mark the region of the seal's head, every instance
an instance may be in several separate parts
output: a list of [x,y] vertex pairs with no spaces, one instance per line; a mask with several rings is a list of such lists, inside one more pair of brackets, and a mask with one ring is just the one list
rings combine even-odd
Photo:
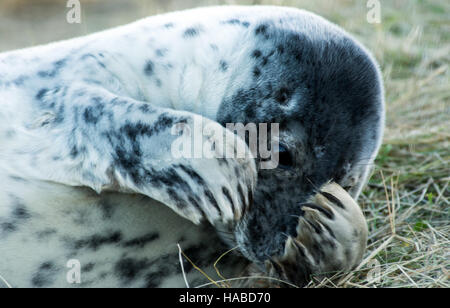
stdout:
[[[276,168],[263,169],[259,160],[258,180],[252,209],[248,211],[234,232],[240,249],[247,258],[263,267],[266,261],[279,260],[283,264],[290,264],[298,255],[305,254],[305,261],[311,256],[316,264],[307,267],[312,269],[317,265],[320,270],[352,268],[360,259],[366,236],[362,215],[353,199],[357,199],[381,143],[384,123],[383,89],[378,67],[372,56],[358,43],[346,33],[320,17],[305,13],[291,15],[292,21],[279,25],[270,21],[259,26],[260,32],[255,34],[257,43],[251,60],[243,63],[243,67],[251,64],[253,75],[225,98],[218,113],[218,122],[225,126],[229,123],[265,123],[278,125],[279,131],[275,134],[269,133],[269,143],[280,145],[271,147],[272,154],[279,156]],[[340,207],[324,194],[327,190],[345,206]],[[307,207],[308,202],[315,207]],[[335,220],[328,218],[331,214]]]

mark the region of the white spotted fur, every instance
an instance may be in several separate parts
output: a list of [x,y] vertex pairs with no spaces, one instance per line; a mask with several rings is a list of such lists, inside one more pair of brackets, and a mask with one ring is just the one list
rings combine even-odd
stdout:
[[[96,57],[103,53],[104,70],[97,70],[94,57],[73,62],[58,75],[57,82],[70,87],[68,91],[77,91],[77,85],[93,90],[100,86],[106,95],[114,94],[135,101],[149,102],[152,106],[194,113],[208,119],[214,119],[223,98],[234,91],[250,77],[252,68],[246,55],[253,47],[251,33],[234,27],[224,27],[219,21],[244,16],[251,24],[267,16],[283,18],[294,15],[300,15],[299,23],[288,27],[311,27],[311,31],[316,31],[313,21],[320,17],[300,10],[271,7],[219,7],[172,13],[148,18],[132,24],[71,40],[0,54],[0,184],[0,224],[17,220],[16,230],[0,240],[0,274],[14,287],[42,286],[47,287],[70,287],[74,286],[99,287],[141,287],[147,285],[146,275],[158,269],[152,268],[130,280],[125,279],[113,271],[120,258],[156,260],[162,256],[178,254],[177,243],[186,248],[201,244],[212,250],[207,256],[220,256],[227,248],[218,244],[217,236],[179,216],[155,200],[166,203],[179,214],[198,224],[201,219],[197,211],[178,211],[158,190],[142,191],[117,173],[114,184],[108,176],[110,158],[95,150],[89,150],[88,161],[75,163],[65,158],[58,162],[52,160],[52,156],[68,157],[70,151],[65,142],[74,123],[69,122],[53,130],[42,129],[42,125],[55,119],[55,114],[39,109],[32,101],[40,88],[50,88],[55,81],[37,77],[36,72],[51,69],[52,63],[61,59],[74,59],[87,52]],[[121,229],[124,242],[156,231],[160,238],[142,248],[130,249],[116,245],[104,245],[94,251],[84,248],[77,250],[69,248],[65,239],[80,240],[96,234],[103,234]],[[228,171],[213,163],[183,161],[211,181],[210,185],[217,188],[235,181]],[[82,265],[96,263],[92,271],[82,273],[82,285],[69,285],[66,280],[66,262],[70,259],[79,259]],[[181,274],[172,270],[165,273],[156,286],[184,286]],[[168,49],[163,61],[154,61],[153,76],[146,76],[143,69],[147,61],[159,57],[155,54],[158,49]],[[26,207],[28,218],[14,220],[14,197]],[[251,161],[235,162],[236,166],[243,166],[247,176],[254,184],[255,171]],[[200,27],[202,35],[194,39],[180,39],[188,27]],[[18,79],[23,76],[31,76],[26,86],[4,85],[1,81]],[[156,152],[169,146],[161,139],[153,139],[148,150]],[[101,205],[105,202],[114,209],[112,219],[106,220]],[[208,281],[192,269],[188,278],[199,284]],[[217,200],[229,220],[235,219],[224,201]],[[174,162],[164,162],[165,153],[159,153],[155,165],[166,166]],[[90,182],[80,175],[85,169],[93,172],[96,178]],[[230,68],[224,74],[216,63],[225,58]],[[211,224],[218,220],[217,213],[205,207]],[[92,143],[102,148],[104,141],[92,135]],[[238,275],[240,267],[228,267],[229,275]],[[48,271],[39,268],[46,262],[53,263]],[[193,261],[212,264],[215,259]],[[174,28],[167,30],[166,23],[174,23]],[[109,190],[140,194],[120,194]],[[83,225],[77,225],[77,219],[84,219]],[[46,282],[39,286],[39,278]]]

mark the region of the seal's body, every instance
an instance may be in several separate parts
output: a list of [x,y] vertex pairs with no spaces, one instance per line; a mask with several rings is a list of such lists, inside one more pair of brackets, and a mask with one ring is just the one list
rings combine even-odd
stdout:
[[[309,259],[308,271],[350,268],[358,262],[365,244],[357,244],[358,249],[346,250],[347,256],[332,266],[321,266],[335,250],[335,243],[362,243],[367,233],[353,204],[351,213],[337,223],[329,198],[318,201],[309,209],[316,214],[306,215],[304,205],[328,189],[327,183],[334,181],[348,192],[335,189],[341,197],[348,193],[357,199],[381,142],[384,120],[383,90],[377,65],[367,51],[346,33],[318,16],[300,10],[274,7],[232,7],[198,9],[151,17],[126,26],[63,42],[0,54],[0,179],[3,184],[0,190],[0,273],[15,286],[68,286],[66,265],[69,260],[78,260],[82,266],[82,286],[183,286],[176,243],[199,256],[198,261],[212,264],[211,254],[223,252],[214,235],[173,214],[157,202],[166,205],[183,217],[197,224],[204,219],[213,225],[230,245],[238,245],[243,255],[261,268],[276,258],[288,255],[290,262],[303,253]],[[258,170],[258,161],[249,156],[241,159],[203,158],[172,158],[173,127],[180,124],[190,127],[198,120],[209,125],[225,137],[233,134],[223,127],[228,123],[277,123],[281,129],[277,138],[279,163],[276,169]],[[315,241],[294,246],[302,241],[298,236],[310,232],[320,235],[324,230],[331,249],[320,249],[324,242]],[[341,232],[347,220],[349,230],[354,227],[354,215],[359,217],[355,232]],[[240,138],[236,144],[225,144],[231,150],[247,146]],[[313,227],[309,229],[299,219],[307,215]],[[200,134],[197,138],[215,144],[216,139]],[[318,215],[325,215],[328,220],[317,225]],[[355,236],[354,241],[340,237],[337,233]],[[287,276],[291,281],[304,282],[303,278]]]

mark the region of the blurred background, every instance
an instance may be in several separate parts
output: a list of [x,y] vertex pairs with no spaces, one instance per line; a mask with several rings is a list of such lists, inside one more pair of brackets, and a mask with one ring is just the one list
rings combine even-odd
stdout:
[[[380,63],[386,88],[387,120],[386,136],[370,181],[359,202],[363,208],[369,224],[370,234],[367,257],[360,270],[337,278],[341,286],[426,287],[449,287],[450,265],[450,165],[450,76],[449,72],[450,54],[450,0],[381,0],[381,24],[372,24],[367,21],[368,1],[362,0],[190,0],[81,0],[82,24],[69,24],[66,20],[66,0],[0,0],[0,52],[78,36],[134,21],[147,16],[169,11],[208,5],[246,4],[250,5],[265,4],[292,6],[312,11],[334,22],[353,34],[369,48]],[[336,286],[335,281],[316,282],[321,286]]]

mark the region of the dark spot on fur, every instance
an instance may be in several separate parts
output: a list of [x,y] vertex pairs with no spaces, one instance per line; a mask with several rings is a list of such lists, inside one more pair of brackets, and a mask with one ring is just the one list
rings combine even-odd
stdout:
[[[100,67],[105,68],[106,68],[106,65],[100,60],[99,60],[97,56],[90,53],[84,55],[79,59],[84,60],[85,60],[89,58],[93,59]],[[98,54],[99,57],[104,58],[104,55],[100,53],[101,54]]]
[[18,220],[25,220],[31,218],[31,214],[28,211],[23,204],[20,203],[16,205],[16,207],[13,212],[13,216]]
[[84,273],[88,273],[92,271],[94,269],[95,265],[94,263],[87,263],[89,264],[85,264],[81,269],[82,272]]
[[207,186],[206,185],[206,183],[204,180],[193,168],[183,165],[179,164],[181,165],[176,166],[178,167],[184,171],[195,183],[203,187]]
[[258,58],[262,56],[262,52],[261,51],[257,49],[258,50],[254,50],[252,54],[253,59],[254,58]]
[[186,38],[191,38],[195,37],[199,35],[200,31],[198,28],[188,28],[188,30],[187,28],[183,34],[183,37]]
[[203,210],[203,209],[200,204],[199,201],[196,196],[190,195],[188,197],[189,203],[193,206],[198,209],[198,210],[204,218],[206,215]]
[[238,193],[241,201],[241,208],[243,208],[245,210],[247,207],[245,196],[242,188],[241,184],[238,184],[237,191],[238,189]]
[[17,86],[22,86],[25,82],[25,81],[29,79],[29,77],[27,76],[21,76],[12,81],[14,82],[13,83]]
[[104,115],[104,110],[105,106],[103,104],[99,103],[98,105],[86,107],[83,114],[83,117],[86,123],[90,124],[95,125],[99,122],[100,118]]
[[129,258],[125,258],[116,263],[114,270],[116,274],[122,281],[129,282],[138,277],[148,266],[148,261],[145,259],[140,260]]
[[45,78],[54,77],[53,72],[49,71],[40,71],[39,73],[38,71],[38,76],[42,78]]
[[279,54],[283,54],[285,51],[285,50],[284,46],[280,44],[280,45],[277,46],[277,50]]
[[151,105],[144,103],[146,104],[141,105],[139,108],[140,111],[146,114],[152,113],[155,111],[149,106]]
[[75,146],[76,145],[72,146],[70,153],[71,154],[69,154],[72,159],[74,159],[78,156],[79,152],[77,147]]
[[157,49],[155,52],[156,56],[160,57],[164,57],[168,52],[168,49],[164,48],[160,49]]
[[168,194],[171,199],[175,201],[175,205],[180,209],[182,209],[186,207],[186,203],[184,201],[178,194],[174,189],[170,188],[167,191]]
[[222,192],[231,205],[232,207],[232,212],[235,213],[235,205],[233,199],[232,199],[230,191],[225,187],[222,187]]
[[152,242],[160,238],[159,234],[157,233],[150,233],[141,237],[136,238],[128,241],[123,244],[124,247],[135,247],[142,248],[146,246],[147,244]]
[[108,245],[112,245],[117,244],[122,240],[122,236],[121,232],[117,231],[106,235],[93,235],[85,239],[76,241],[74,245],[75,250],[76,249],[80,249],[85,248],[91,249],[95,251],[99,249],[101,246]]
[[60,70],[63,68],[67,61],[67,59],[63,59],[52,63],[54,64],[53,65],[53,68],[50,70],[44,71],[40,71],[38,72],[38,76],[42,78],[52,78],[59,74]]
[[282,87],[275,93],[275,99],[279,104],[283,104],[287,103],[290,97],[290,92],[288,88]]
[[10,129],[5,132],[5,137],[7,138],[11,138],[15,137],[17,133],[16,132],[14,129]]
[[41,265],[37,271],[33,276],[31,282],[33,286],[38,287],[45,287],[51,284],[53,280],[53,276],[55,275],[56,271],[55,265],[51,262],[46,262],[41,264]]
[[219,214],[221,213],[219,206],[214,196],[211,191],[207,188],[205,188],[204,193],[205,191],[205,195],[210,203],[214,206]]
[[259,35],[260,34],[265,34],[267,31],[268,26],[265,24],[263,24],[259,26],[255,29],[255,34]]
[[1,228],[3,232],[7,233],[16,231],[17,229],[16,225],[14,223],[8,222],[2,222],[0,225]]
[[225,24],[239,26],[244,26],[242,27],[248,28],[250,25],[250,23],[245,21],[243,23],[241,20],[234,18],[236,19],[231,19],[220,23]]
[[42,88],[44,89],[39,90],[35,97],[36,97],[37,100],[42,100],[44,96],[45,96],[48,91],[48,89],[46,88]]
[[99,206],[102,212],[104,220],[105,219],[110,219],[112,218],[114,213],[115,207],[106,201],[105,200],[101,200],[99,203]]
[[154,64],[153,62],[149,60],[146,64],[144,69],[144,73],[148,76],[150,76],[154,74]]
[[165,277],[167,273],[162,270],[158,270],[155,272],[153,272],[147,275],[146,277],[146,281],[145,288],[153,289],[159,287],[163,281],[163,277]]
[[231,19],[229,20],[228,20],[224,22],[225,24],[236,25],[240,25],[241,23],[242,22],[238,19]]
[[229,66],[227,62],[223,60],[221,60],[220,63],[220,69],[222,72],[226,72],[227,71]]
[[256,66],[253,70],[253,75],[256,79],[257,78],[261,76],[261,70],[257,67]]
[[16,181],[16,182],[20,182],[24,183],[29,182],[25,179],[17,176],[9,176],[10,179]]
[[258,36],[263,36],[266,40],[270,38],[269,34],[268,33],[268,26],[267,24],[263,24],[259,26],[255,29],[255,34]]
[[56,229],[52,229],[48,228],[50,229],[45,229],[36,233],[37,238],[41,240],[44,240],[52,235],[57,233],[57,231]]
[[256,113],[254,106],[250,105],[247,105],[244,110],[245,110],[245,114],[248,120],[249,119],[255,119]]

